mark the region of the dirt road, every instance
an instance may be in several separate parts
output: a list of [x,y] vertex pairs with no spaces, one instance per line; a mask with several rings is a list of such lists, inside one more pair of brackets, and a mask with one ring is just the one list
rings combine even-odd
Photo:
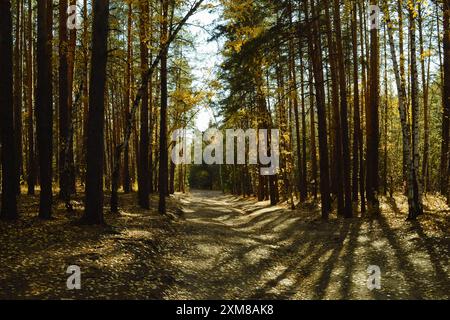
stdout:
[[[169,208],[181,203],[184,219],[172,221],[159,215],[156,211],[146,211],[137,207],[135,194],[121,195],[121,215],[106,214],[108,227],[90,227],[77,224],[83,212],[81,197],[76,202],[75,213],[66,214],[63,204],[57,205],[53,221],[37,220],[38,197],[21,196],[21,219],[15,223],[0,222],[0,298],[7,299],[23,298],[44,299],[251,299],[429,299],[449,299],[450,290],[449,271],[449,251],[450,245],[448,212],[430,209],[417,223],[405,222],[404,203],[395,200],[383,202],[382,217],[378,219],[358,218],[348,220],[333,218],[327,222],[321,221],[319,209],[310,204],[293,211],[281,206],[271,207],[266,203],[224,195],[217,192],[195,191],[187,195],[177,195],[169,201]],[[73,265],[79,266],[81,271],[81,290],[68,290],[66,284],[68,278],[67,267]],[[379,266],[381,289],[368,290],[367,283],[369,266]],[[156,208],[157,198],[152,197],[152,208]]]
[[[179,247],[171,249],[165,256],[165,261],[176,281],[164,292],[164,298],[171,299],[326,299],[352,299],[449,298],[450,289],[449,270],[449,239],[448,234],[443,238],[432,235],[428,236],[419,223],[405,224],[404,217],[393,211],[378,220],[358,219],[324,222],[318,219],[318,210],[308,207],[294,212],[283,207],[269,207],[267,203],[256,203],[250,200],[241,200],[215,192],[203,192],[197,191],[186,197],[181,197],[186,220],[178,224],[177,231]],[[381,273],[381,289],[368,290],[368,266],[379,266]]]

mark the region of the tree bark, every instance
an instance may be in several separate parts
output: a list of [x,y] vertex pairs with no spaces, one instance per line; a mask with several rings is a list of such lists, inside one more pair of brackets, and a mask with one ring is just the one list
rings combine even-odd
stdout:
[[353,213],[352,210],[351,178],[351,168],[349,140],[348,115],[347,88],[344,56],[342,43],[340,9],[340,0],[334,0],[334,16],[335,26],[337,57],[339,76],[340,102],[340,115],[341,127],[342,149],[342,154],[344,198],[344,210],[343,215],[347,218],[351,218]]
[[[330,189],[329,178],[328,144],[327,137],[327,127],[325,101],[325,96],[323,70],[322,53],[322,47],[320,38],[318,17],[315,9],[314,0],[311,0],[311,14],[308,21],[312,22],[312,32],[308,33],[309,37],[309,51],[312,62],[315,81],[316,103],[317,105],[319,140],[320,172],[320,182],[321,202],[322,206],[321,210],[323,219],[328,219],[329,213],[331,209]],[[305,12],[308,12],[307,7]]]
[[168,166],[167,119],[168,95],[168,73],[167,69],[168,51],[167,43],[168,39],[168,18],[169,0],[161,0],[162,15],[161,32],[161,37],[160,42],[162,51],[161,62],[161,69],[160,74],[161,80],[161,99],[160,122],[160,153],[159,176],[159,214],[166,214],[166,198],[168,191]]
[[339,77],[337,61],[338,57],[335,41],[333,37],[333,33],[328,5],[325,9],[325,15],[327,30],[327,41],[329,53],[329,59],[331,82],[331,95],[332,117],[333,147],[333,153],[332,160],[333,166],[332,179],[334,182],[334,192],[337,198],[337,214],[343,217],[345,213],[343,173],[344,170],[343,165],[342,140],[341,122],[339,89]]
[[[302,155],[302,149],[300,133],[299,105],[298,100],[297,79],[297,75],[295,63],[295,56],[294,51],[293,42],[292,39],[289,43],[289,61],[290,77],[292,81],[292,88],[288,89],[290,90],[293,103],[294,115],[295,134],[296,140],[296,148],[297,164],[298,178],[297,185],[300,195],[300,202],[304,202],[307,197],[307,186],[305,182],[306,178],[303,170]],[[289,3],[289,19],[291,28],[293,23],[292,12],[292,0]],[[302,89],[301,88],[302,96],[302,110],[304,110],[304,104],[303,83],[301,83]],[[300,71],[303,73],[303,70]]]
[[[378,29],[374,27],[370,32],[370,81],[369,102],[367,108],[367,123],[366,127],[367,145],[367,161],[366,184],[366,192],[369,210],[376,215],[379,215],[378,187],[379,189],[379,167],[378,163],[379,159],[379,91],[379,48]],[[371,5],[378,5],[378,0],[372,0]]]
[[364,189],[360,190],[360,180],[363,179],[362,173],[364,164],[360,165],[360,159],[363,159],[363,142],[361,126],[360,111],[359,79],[359,67],[357,33],[357,5],[355,1],[352,10],[352,18],[351,22],[352,36],[352,46],[353,68],[353,88],[354,92],[353,109],[354,114],[353,115],[354,128],[353,133],[353,157],[352,186],[353,200],[356,204],[359,198],[358,193],[359,191],[361,196],[361,201],[363,201],[364,195]]
[[105,89],[106,79],[107,51],[109,20],[109,0],[94,0],[93,5],[92,48],[89,102],[87,148],[86,193],[85,210],[83,221],[88,224],[104,224],[103,211],[103,177],[104,143]]
[[22,107],[23,83],[22,70],[23,66],[22,61],[22,34],[21,30],[22,28],[21,23],[23,15],[23,9],[22,0],[17,0],[16,3],[15,36],[14,55],[13,61],[14,69],[14,110],[14,135],[15,153],[16,175],[14,180],[15,182],[15,188],[18,195],[20,195],[20,184],[22,172]]
[[[140,139],[138,175],[138,202],[141,208],[145,209],[149,209],[149,182],[150,178],[149,171],[149,125],[148,127],[149,118],[148,101],[149,103],[148,82],[145,82],[143,90],[143,94],[141,103],[140,122]],[[149,52],[147,31],[149,20],[149,10],[148,1],[141,1],[139,3],[140,10],[139,21],[140,49],[141,67],[141,75],[143,79],[148,68],[148,50]]]
[[443,41],[443,74],[444,78],[443,83],[443,94],[442,103],[443,107],[442,130],[441,163],[440,173],[441,181],[441,193],[448,196],[449,184],[448,174],[449,172],[449,151],[450,117],[450,59],[448,58],[450,55],[450,0],[444,0],[443,25],[443,30],[444,34]]
[[406,89],[404,84],[401,80],[401,75],[397,59],[393,34],[393,25],[390,19],[389,9],[385,0],[384,7],[384,12],[387,25],[388,37],[396,82],[399,99],[399,111],[402,128],[403,144],[403,154],[406,155],[407,165],[406,170],[407,178],[407,191],[409,211],[409,217],[417,217],[421,212],[421,207],[417,201],[418,197],[415,193],[417,189],[414,186],[414,180],[418,180],[415,174],[413,161],[411,153],[412,149],[410,140],[411,136],[410,127],[407,121]]
[[1,138],[2,150],[1,154],[2,170],[2,199],[0,215],[0,219],[11,220],[18,218],[15,184],[15,155],[14,144],[13,91],[13,57],[11,4],[10,0],[0,1],[0,55],[1,59],[0,68],[0,73],[2,76],[2,81],[0,81],[0,104]]
[[64,168],[66,160],[66,155],[65,150],[68,143],[66,139],[68,136],[69,110],[68,98],[69,93],[68,90],[69,86],[68,79],[68,38],[67,21],[68,17],[67,12],[68,4],[68,0],[61,0],[59,3],[59,147],[59,175],[60,197],[61,199],[65,199],[69,193],[69,177],[65,171]]
[[[125,91],[125,95],[124,126],[124,134],[126,134],[127,117],[129,117],[130,109],[131,87],[132,52],[132,2],[129,2],[128,7],[127,34],[127,61],[126,70]],[[131,189],[130,164],[129,145],[127,145],[124,150],[124,157],[123,180],[123,185],[124,193],[130,193]]]
[[27,87],[27,108],[28,112],[27,117],[27,124],[28,146],[27,177],[28,195],[34,195],[36,182],[36,170],[37,172],[36,163],[35,146],[34,123],[34,112],[33,108],[34,86],[34,63],[33,54],[34,42],[32,38],[33,32],[33,26],[32,22],[33,17],[32,10],[32,0],[28,0],[28,11],[26,35],[27,41],[25,49],[26,51],[26,57],[27,73],[26,77]]
[[411,91],[412,113],[412,148],[413,176],[414,201],[418,211],[410,211],[409,219],[415,219],[419,214],[423,213],[422,197],[421,192],[422,194],[419,178],[419,160],[420,156],[419,151],[419,122],[420,110],[418,92],[418,72],[416,52],[416,29],[417,3],[413,0],[409,8],[409,16],[410,24],[409,28],[410,36],[410,49],[411,57],[410,55],[411,69]]
[[39,174],[41,190],[40,195],[39,217],[43,219],[50,219],[52,214],[52,163],[53,135],[52,131],[53,127],[52,86],[52,19],[53,14],[52,1],[38,1],[38,18],[37,55],[37,72],[36,105],[37,137],[39,160]]

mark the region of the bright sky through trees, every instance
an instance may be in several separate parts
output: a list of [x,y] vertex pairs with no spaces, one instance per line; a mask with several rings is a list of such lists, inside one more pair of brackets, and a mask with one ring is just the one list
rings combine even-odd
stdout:
[[[207,2],[215,8],[201,10],[192,17],[187,29],[194,35],[195,46],[189,54],[193,74],[195,78],[194,85],[198,90],[204,89],[208,82],[214,79],[214,75],[223,59],[220,54],[221,48],[220,40],[216,41],[209,41],[215,28],[220,20],[222,9],[218,0],[211,0]],[[197,108],[199,108],[195,123],[195,127],[202,132],[209,128],[210,122],[214,120],[214,114],[210,106],[202,105]]]

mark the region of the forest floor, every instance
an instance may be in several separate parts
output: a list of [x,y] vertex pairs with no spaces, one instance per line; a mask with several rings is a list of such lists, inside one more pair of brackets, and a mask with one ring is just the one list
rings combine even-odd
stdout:
[[[378,218],[331,219],[326,222],[321,220],[319,210],[314,204],[307,204],[294,211],[282,206],[270,207],[268,203],[245,199],[210,191],[194,191],[186,195],[177,194],[169,200],[169,211],[174,212],[180,207],[184,212],[180,219],[173,220],[159,215],[154,211],[141,210],[135,204],[135,194],[121,196],[122,211],[119,216],[106,214],[107,226],[99,227],[81,226],[78,222],[83,210],[81,198],[76,199],[76,213],[66,213],[62,204],[55,205],[54,217],[50,222],[37,219],[38,197],[21,195],[20,200],[21,218],[15,223],[0,222],[0,298],[5,299],[278,299],[450,299],[450,293],[450,211],[439,197],[431,196],[425,197],[426,213],[416,222],[405,222],[406,201],[400,195],[382,202],[382,216]],[[71,264],[81,267],[81,290],[68,290],[66,270]],[[381,274],[381,289],[369,290],[367,286],[367,268],[372,265],[380,266]],[[157,207],[157,198],[152,196],[151,207]]]

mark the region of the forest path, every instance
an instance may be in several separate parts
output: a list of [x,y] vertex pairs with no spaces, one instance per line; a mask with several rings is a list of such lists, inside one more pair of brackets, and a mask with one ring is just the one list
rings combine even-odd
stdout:
[[[21,195],[20,208],[21,218],[13,223],[0,221],[0,299],[251,299],[417,299],[424,298],[449,299],[450,289],[449,251],[450,247],[450,221],[447,207],[436,197],[427,198],[426,214],[416,222],[405,222],[406,199],[402,197],[382,200],[382,216],[377,219],[361,218],[339,219],[332,215],[329,221],[321,221],[319,209],[312,204],[306,204],[296,210],[290,210],[284,206],[270,207],[268,202],[259,202],[211,191],[194,191],[186,195],[177,194],[168,199],[169,212],[180,206],[184,212],[183,219],[173,221],[156,213],[158,197],[152,194],[150,211],[139,208],[136,203],[136,194],[120,195],[121,215],[106,214],[107,226],[87,226],[78,224],[84,209],[81,193],[74,201],[75,212],[67,213],[62,203],[55,204],[54,219],[47,221],[37,220],[38,196]],[[367,288],[367,268],[371,265],[378,265],[381,271],[381,289],[372,291]],[[81,290],[68,290],[66,284],[69,275],[65,272],[70,265],[79,266],[81,271]]]
[[[370,299],[429,298],[448,298],[450,290],[449,261],[448,249],[450,244],[448,236],[427,235],[420,224],[405,224],[404,217],[395,212],[389,217],[376,220],[358,218],[349,220],[342,219],[326,222],[320,221],[318,210],[312,206],[293,211],[280,206],[270,207],[267,202],[258,203],[253,200],[238,198],[213,191],[194,191],[188,196],[179,196],[186,219],[177,225],[175,247],[171,247],[163,257],[163,262],[174,281],[161,293],[164,299]],[[367,269],[372,264],[381,268],[381,290],[371,290],[367,288]]]

